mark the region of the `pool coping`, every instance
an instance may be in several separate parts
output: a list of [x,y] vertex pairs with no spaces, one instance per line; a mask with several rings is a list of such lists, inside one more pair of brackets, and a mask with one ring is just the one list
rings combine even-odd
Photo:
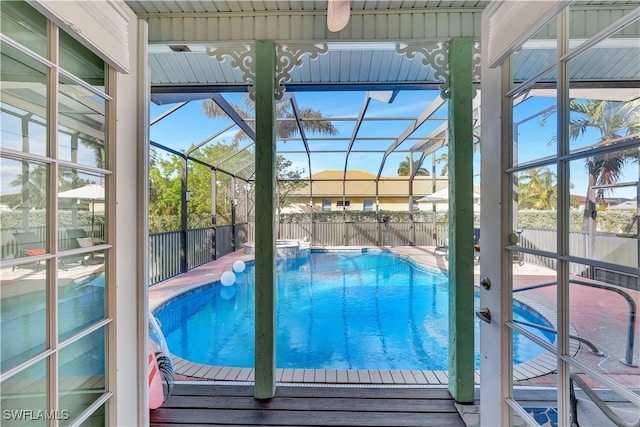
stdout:
[[[448,371],[440,370],[389,370],[276,368],[275,381],[279,383],[301,383],[322,384],[417,385],[448,386]],[[219,280],[222,273],[232,269],[233,261],[253,261],[254,257],[241,251],[237,251],[211,263],[208,268],[202,266],[174,278],[153,286],[149,290],[149,309],[153,314],[170,300]],[[175,373],[192,379],[196,378],[205,381],[254,382],[254,369],[202,364],[190,361],[171,354]],[[444,258],[435,254],[435,248],[425,247],[387,247],[369,246],[355,247],[313,246],[311,250],[322,251],[360,251],[364,249],[372,251],[387,251],[401,256],[419,267],[435,268],[444,271],[448,270]],[[546,350],[535,358],[513,366],[513,380],[517,381],[530,379],[556,372],[557,357]],[[556,311],[519,294],[515,300],[529,307],[535,312],[544,317],[556,330]],[[574,340],[570,340],[570,352],[573,356],[579,349],[579,343]],[[474,380],[475,385],[480,383],[480,371],[475,369]],[[577,335],[575,328],[570,325],[570,334]],[[198,269],[207,270],[194,273]]]

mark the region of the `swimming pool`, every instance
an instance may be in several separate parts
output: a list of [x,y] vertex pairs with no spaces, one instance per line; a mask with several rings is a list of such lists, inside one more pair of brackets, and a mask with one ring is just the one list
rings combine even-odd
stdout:
[[[309,257],[277,262],[277,367],[282,368],[350,369],[399,369],[448,370],[448,314],[447,275],[441,272],[419,268],[402,258],[383,251],[312,252]],[[234,286],[223,286],[218,282],[179,296],[162,305],[155,313],[160,321],[171,353],[195,363],[236,367],[253,367],[254,268],[250,262],[245,272],[238,274]],[[521,340],[517,334],[513,339],[516,364],[539,356],[543,350],[528,340]],[[519,309],[515,313],[520,319],[549,326],[547,322],[527,310]],[[551,342],[555,336],[544,337]],[[538,336],[546,336],[534,329]]]

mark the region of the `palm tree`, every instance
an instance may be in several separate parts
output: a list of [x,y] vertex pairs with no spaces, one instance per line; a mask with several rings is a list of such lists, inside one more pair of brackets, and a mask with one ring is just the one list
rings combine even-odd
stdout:
[[[409,156],[407,156],[404,160],[400,162],[397,170],[398,176],[409,176],[411,172],[410,164],[411,164]],[[415,176],[430,176],[430,174],[426,168],[420,167],[417,172]]]
[[[301,108],[300,115],[304,122],[305,132],[316,133],[326,135],[335,135],[339,132],[321,111],[310,108]],[[280,102],[276,104],[276,116],[280,119],[286,120],[278,120],[276,131],[277,138],[286,140],[298,134],[299,130],[293,109],[290,102]],[[253,116],[254,103],[246,93],[243,97],[245,106],[240,106],[234,103],[229,103],[243,119],[247,119]],[[207,99],[202,105],[203,112],[210,118],[227,117],[226,113],[211,99]],[[234,137],[232,141],[237,142],[246,139],[247,135],[240,129]],[[254,127],[254,122],[249,122],[249,126]]]
[[[448,173],[448,153],[445,152],[440,155],[434,162],[439,163],[444,162],[444,165],[441,171],[440,176],[446,176]],[[478,145],[474,145],[475,148]]]
[[[602,146],[611,145],[616,140],[628,135],[632,135],[640,132],[640,99],[626,103],[607,101],[593,100],[581,101],[573,99],[570,103],[570,109],[573,113],[569,129],[571,141],[575,141],[578,137],[590,130],[597,130],[601,136],[595,145]],[[626,163],[630,161],[638,162],[638,149],[629,149],[610,152],[589,157],[586,161],[586,167],[588,174],[588,182],[583,220],[583,231],[595,235],[596,204],[598,200],[602,200],[609,189],[598,187],[619,182],[622,170]]]
[[547,167],[529,169],[526,175],[519,177],[518,184],[519,190],[518,205],[522,208],[545,210],[555,209],[557,200],[557,182],[556,175]]

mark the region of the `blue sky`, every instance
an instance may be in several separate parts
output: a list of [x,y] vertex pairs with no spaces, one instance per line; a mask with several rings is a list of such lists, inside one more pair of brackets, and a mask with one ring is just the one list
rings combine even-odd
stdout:
[[[209,119],[201,111],[202,100],[192,102],[151,127],[151,140],[178,150],[185,150],[189,145],[200,143],[232,122],[227,119]],[[555,116],[552,115],[543,126],[537,117],[517,125],[518,146],[516,156],[522,163],[554,155],[557,149],[553,138],[556,132]],[[311,107],[321,111],[329,118],[345,117],[357,117],[362,107],[365,92],[296,92],[296,98],[299,108]],[[401,91],[390,105],[377,100],[371,100],[366,117],[381,117],[394,118],[415,117],[427,107],[437,95],[439,91]],[[368,148],[384,150],[411,122],[404,120],[381,122],[364,122],[358,133],[359,136],[378,137],[391,137],[384,141],[366,141]],[[518,122],[547,107],[555,105],[557,99],[549,97],[534,97],[514,108],[514,121]],[[327,169],[343,169],[346,160],[343,153],[315,153],[312,157],[312,173]],[[382,154],[352,153],[349,159],[348,169],[359,169],[377,174]],[[344,149],[353,131],[355,122],[333,122],[344,141],[324,143],[313,141],[309,143],[313,150]],[[585,160],[571,162],[570,169],[571,181],[573,185],[572,194],[584,195],[587,187]],[[428,121],[411,136],[425,136],[447,118],[446,104],[433,116],[441,120]],[[388,156],[382,175],[397,175],[398,164],[407,157],[407,153],[399,153]],[[600,134],[593,130],[576,142],[572,143],[572,149],[596,143]],[[285,154],[295,167],[309,171],[307,157],[303,154]],[[621,181],[625,182],[638,180],[637,164],[626,167]],[[608,197],[635,197],[635,187],[614,190]],[[302,149],[302,142],[291,141],[284,144],[278,142],[278,150]],[[151,119],[172,107],[172,105],[159,106],[151,104]],[[215,140],[230,142],[237,130],[236,126]],[[479,153],[474,155],[474,168],[475,182],[479,183]],[[229,101],[244,104],[240,94],[224,94]],[[431,171],[431,157],[422,165]],[[418,141],[407,141],[401,147],[409,147]],[[438,151],[437,155],[446,152],[445,148]],[[438,165],[437,170],[438,175],[442,165]],[[362,148],[357,143],[354,149]],[[558,173],[552,165],[551,170]]]

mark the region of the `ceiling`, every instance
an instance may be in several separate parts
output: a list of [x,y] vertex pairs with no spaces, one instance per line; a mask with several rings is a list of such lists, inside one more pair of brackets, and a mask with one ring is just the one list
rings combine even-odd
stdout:
[[[298,92],[356,91],[361,93],[362,110],[346,115],[332,114],[333,120],[351,123],[352,127],[336,138],[301,136],[278,142],[278,152],[292,159],[300,158],[308,173],[322,171],[324,159],[339,157],[345,171],[352,168],[352,158],[369,158],[371,165],[369,172],[379,177],[386,174],[385,163],[395,165],[409,155],[419,168],[426,154],[434,152],[447,143],[446,127],[435,126],[419,135],[415,130],[432,122],[442,125],[442,109],[428,102],[408,117],[404,128],[396,130],[389,124],[377,142],[364,136],[360,123],[372,124],[375,119],[365,105],[380,91],[391,90],[396,92],[437,89],[441,83],[432,64],[426,64],[420,54],[413,56],[399,53],[396,46],[416,43],[426,50],[436,49],[438,42],[448,42],[452,37],[467,36],[480,40],[480,15],[490,1],[351,1],[351,21],[344,33],[328,33],[326,29],[327,0],[233,1],[125,1],[138,16],[149,23],[149,65],[153,100],[157,105],[214,98],[225,104],[226,93],[246,91],[248,84],[242,71],[234,66],[229,57],[216,57],[208,53],[208,49],[239,49],[263,37],[275,40],[277,44],[299,40],[302,45],[327,44],[327,52],[314,58],[303,56],[298,67],[292,69],[285,87],[293,103]],[[618,43],[613,36],[605,49],[594,47],[572,59],[570,70],[575,86],[610,88],[609,94],[623,100],[640,80],[637,38],[622,33]],[[548,69],[556,60],[555,27],[554,22],[543,29],[514,56],[514,81],[526,81],[538,75],[539,83],[531,92],[550,88],[544,83],[557,80],[555,69]],[[599,5],[611,5],[610,1],[577,2],[588,12],[603,16],[575,35],[576,41],[586,39],[615,20],[615,13],[608,18],[605,11],[599,12]],[[251,166],[245,172],[229,171],[245,179],[252,177]],[[615,4],[631,9],[636,3],[622,1]],[[161,121],[179,120],[173,113]],[[633,28],[632,34],[640,33],[639,24]],[[219,164],[220,169],[231,168],[226,164]],[[412,31],[403,27],[413,23]],[[305,121],[298,115],[299,126]],[[394,106],[403,102],[400,96]],[[320,145],[333,148],[316,149]],[[210,135],[220,130],[212,128]]]
[[[232,0],[230,1],[125,1],[138,16],[145,17],[156,14],[169,13],[175,14],[184,13],[248,13],[301,11],[305,12],[322,11],[327,11],[327,0],[273,0],[269,1],[255,0],[250,1],[242,0]],[[474,1],[415,1],[407,0],[403,1],[397,0],[351,0],[350,7],[353,12],[366,11],[400,10],[446,8],[450,9],[463,8],[484,8],[489,2],[488,0]]]

